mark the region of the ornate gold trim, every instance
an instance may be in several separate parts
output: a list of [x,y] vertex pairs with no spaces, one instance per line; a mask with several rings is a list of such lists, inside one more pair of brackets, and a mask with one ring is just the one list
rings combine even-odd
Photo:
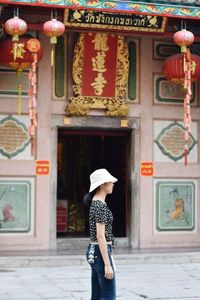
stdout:
[[90,109],[104,109],[107,116],[128,116],[128,107],[125,100],[123,98],[126,92],[127,86],[129,65],[128,54],[128,48],[126,43],[124,37],[119,36],[118,39],[117,64],[116,78],[115,97],[90,97],[82,96],[82,78],[83,66],[84,44],[84,40],[85,34],[81,33],[80,35],[74,51],[73,68],[72,73],[74,82],[73,89],[77,97],[72,97],[66,109],[67,115],[87,115]]

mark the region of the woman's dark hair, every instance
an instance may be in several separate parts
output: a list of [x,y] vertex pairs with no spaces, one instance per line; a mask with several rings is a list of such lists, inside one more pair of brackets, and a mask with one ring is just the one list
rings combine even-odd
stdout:
[[89,208],[92,202],[92,199],[96,193],[99,188],[98,186],[96,189],[91,192],[84,195],[83,200],[83,204],[87,207]]

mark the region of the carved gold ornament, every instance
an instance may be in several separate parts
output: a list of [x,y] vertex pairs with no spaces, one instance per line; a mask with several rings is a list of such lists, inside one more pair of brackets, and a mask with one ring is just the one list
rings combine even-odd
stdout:
[[[117,55],[115,79],[115,91],[113,97],[108,97],[102,96],[106,83],[107,85],[108,80],[106,80],[104,76],[107,71],[109,75],[109,70],[106,69],[104,62],[105,57],[109,48],[101,45],[100,49],[95,58],[92,58],[92,71],[97,72],[94,74],[97,74],[94,81],[90,85],[94,91],[94,95],[91,96],[83,95],[82,88],[83,90],[83,73],[84,53],[84,49],[85,33],[81,33],[80,35],[74,51],[73,67],[72,74],[74,82],[73,89],[76,96],[72,97],[66,109],[68,115],[87,115],[91,109],[100,109],[105,110],[105,116],[128,116],[128,107],[124,98],[126,92],[127,86],[129,65],[128,54],[128,48],[125,42],[124,37],[118,36],[117,39]],[[102,41],[106,41],[108,36],[109,35],[101,33],[101,37]],[[97,36],[99,33],[96,33]]]

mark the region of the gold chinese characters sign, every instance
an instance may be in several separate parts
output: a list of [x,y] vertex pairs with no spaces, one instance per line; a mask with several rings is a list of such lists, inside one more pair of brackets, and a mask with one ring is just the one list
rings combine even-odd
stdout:
[[128,77],[128,69],[129,65],[128,56],[128,49],[123,37],[101,33],[81,33],[74,52],[73,69],[74,91],[76,96],[71,98],[71,100],[67,107],[67,111],[68,115],[87,115],[90,109],[104,109],[107,116],[126,116],[128,113],[128,107],[124,99],[125,97],[126,88]]
[[167,18],[162,16],[143,15],[131,14],[118,13],[97,11],[65,9],[64,19],[64,23],[66,27],[104,29],[111,31],[129,32],[133,31],[146,32],[164,32],[166,27]]

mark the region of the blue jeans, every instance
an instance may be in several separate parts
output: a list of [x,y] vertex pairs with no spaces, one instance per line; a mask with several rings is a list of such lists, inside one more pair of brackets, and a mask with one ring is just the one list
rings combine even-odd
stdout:
[[[91,264],[90,262],[91,270],[91,284],[92,288],[91,293],[91,300],[115,300],[116,298],[116,284],[115,271],[111,280],[105,278],[104,275],[105,275],[103,258],[102,258],[100,250],[98,245],[89,245],[86,253],[87,261],[88,259],[89,253],[91,253],[91,247],[95,248],[94,249],[94,260]],[[114,272],[114,270],[113,265],[111,257],[112,253],[112,245],[107,245],[109,258],[112,266]]]

